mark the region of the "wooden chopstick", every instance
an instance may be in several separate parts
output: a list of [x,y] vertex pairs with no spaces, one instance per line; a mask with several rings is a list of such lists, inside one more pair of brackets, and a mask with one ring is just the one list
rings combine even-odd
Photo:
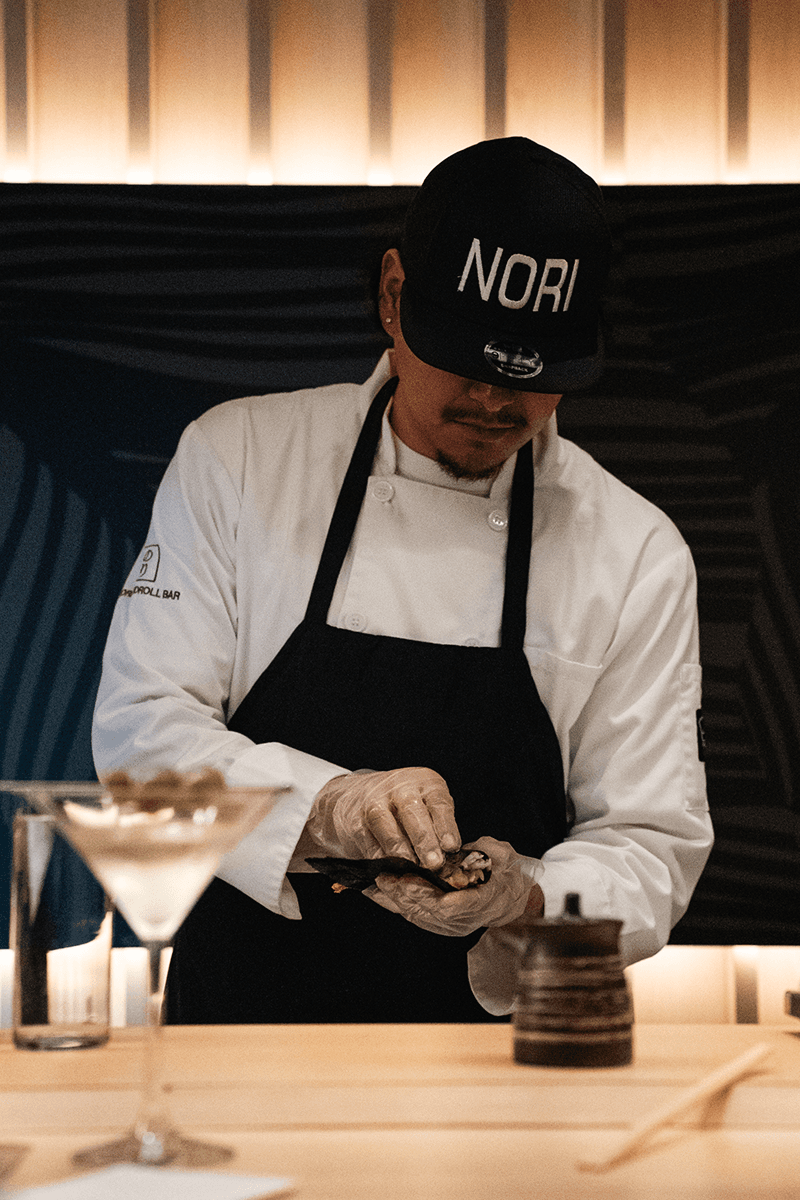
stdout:
[[580,1160],[577,1164],[580,1170],[599,1172],[608,1170],[632,1156],[650,1136],[697,1104],[708,1100],[751,1072],[755,1066],[765,1058],[772,1048],[768,1043],[759,1043],[745,1053],[708,1075],[634,1125],[618,1147],[610,1154],[591,1160]]

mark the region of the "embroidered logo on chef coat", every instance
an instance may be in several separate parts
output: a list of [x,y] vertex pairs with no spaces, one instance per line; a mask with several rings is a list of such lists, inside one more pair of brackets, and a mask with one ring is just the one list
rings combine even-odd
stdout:
[[131,588],[123,588],[120,596],[129,598],[138,595],[144,595],[159,599],[172,600],[179,600],[181,593],[178,589],[158,588],[146,586],[156,581],[160,564],[160,548],[158,544],[152,544],[144,547],[138,566],[135,585]]
[[137,582],[155,582],[156,580],[160,563],[160,548],[158,544],[152,544],[144,548],[139,564],[138,571],[136,577]]

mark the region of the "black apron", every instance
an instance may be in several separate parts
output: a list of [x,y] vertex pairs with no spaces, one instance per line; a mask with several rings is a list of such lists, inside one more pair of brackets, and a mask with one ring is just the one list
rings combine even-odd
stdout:
[[[325,624],[336,583],[353,534],[380,436],[382,417],[397,382],[394,378],[377,394],[367,414],[334,510],[305,617],[247,695],[227,725],[258,743],[276,741],[353,770],[425,766],[440,772],[454,797],[456,818],[465,844],[485,834],[511,843],[520,854],[538,857],[563,839],[568,829],[560,747],[523,652],[533,507],[532,444],[519,451],[512,485],[500,647],[435,644],[344,630]],[[291,874],[304,919],[298,922],[273,914],[229,884],[215,878],[176,936],[167,989],[166,1018],[170,1023],[433,1022],[492,1020],[470,993],[466,953],[481,934],[456,938],[425,932],[357,892],[334,893],[321,874]]]

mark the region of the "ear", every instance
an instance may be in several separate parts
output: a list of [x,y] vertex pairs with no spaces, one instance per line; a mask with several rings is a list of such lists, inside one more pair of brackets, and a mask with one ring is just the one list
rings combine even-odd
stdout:
[[405,275],[398,250],[391,249],[386,251],[383,258],[379,290],[379,314],[388,334],[392,337],[395,327],[399,333],[399,300]]

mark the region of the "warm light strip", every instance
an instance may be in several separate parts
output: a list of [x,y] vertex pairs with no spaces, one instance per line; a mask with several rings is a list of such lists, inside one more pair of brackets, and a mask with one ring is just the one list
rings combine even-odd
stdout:
[[482,137],[523,134],[560,149],[605,183],[695,183],[800,181],[800,5],[788,0],[546,0],[224,0],[2,0],[1,166],[6,181],[287,183],[416,183],[441,156]]
[[784,1014],[784,996],[787,991],[800,989],[800,946],[692,946],[668,945],[653,957],[634,964],[627,972],[632,991],[636,1019],[644,1023],[711,1024],[756,1023],[800,1028],[795,1019]]
[[[784,995],[787,990],[800,990],[800,947],[790,946],[731,947],[727,946],[667,946],[655,956],[627,969],[632,990],[636,1022],[647,1024],[727,1024],[749,1019],[737,997],[736,958],[744,959],[756,978],[758,1023],[800,1030],[797,1020],[784,1013]],[[115,948],[112,952],[111,977],[111,1025],[144,1024],[147,977],[147,956],[144,948]],[[4,948],[0,952],[0,1028],[9,1028],[12,1018],[13,951]],[[171,951],[162,953],[162,987]],[[750,992],[750,1017],[754,1016]]]

